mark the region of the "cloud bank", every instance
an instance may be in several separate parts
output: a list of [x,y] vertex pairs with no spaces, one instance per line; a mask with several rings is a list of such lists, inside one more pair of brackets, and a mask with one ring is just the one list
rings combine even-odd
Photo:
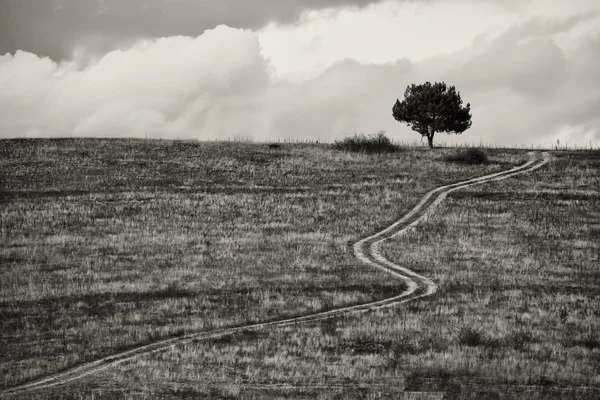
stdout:
[[251,1],[229,0],[22,0],[0,0],[0,54],[22,50],[49,57],[57,61],[68,60],[76,48],[85,48],[89,53],[103,54],[111,50],[128,47],[139,39],[149,39],[179,35],[194,37],[221,24],[239,28],[258,28],[272,21],[287,22],[297,20],[302,12],[308,9],[315,10],[334,7],[363,7],[378,0],[255,0]]
[[589,35],[581,36],[567,52],[553,38],[574,28],[586,18],[563,20],[560,24],[535,20],[515,26],[499,34],[481,35],[469,48],[415,62],[405,59],[383,64],[367,64],[348,59],[333,64],[315,77],[295,82],[278,79],[273,67],[262,53],[258,37],[251,31],[219,26],[196,37],[178,36],[138,41],[129,48],[110,52],[93,63],[81,64],[75,60],[56,62],[25,51],[0,56],[0,137],[61,137],[68,136],[189,138],[202,140],[247,137],[262,140],[306,138],[332,140],[357,132],[369,133],[385,129],[394,140],[417,141],[420,136],[392,119],[391,108],[408,84],[442,80],[457,87],[465,101],[472,104],[473,126],[460,137],[439,135],[437,141],[467,141],[509,145],[518,144],[551,145],[558,140],[578,145],[600,144],[599,118],[600,90],[600,37]]

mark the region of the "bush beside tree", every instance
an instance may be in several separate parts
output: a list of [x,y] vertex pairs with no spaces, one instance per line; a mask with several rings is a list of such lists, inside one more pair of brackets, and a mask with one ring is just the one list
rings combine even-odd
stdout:
[[402,150],[401,147],[391,142],[391,140],[386,136],[384,131],[381,131],[376,134],[367,135],[361,134],[356,134],[334,142],[333,148],[337,150],[366,153],[370,154],[375,153],[394,153]]

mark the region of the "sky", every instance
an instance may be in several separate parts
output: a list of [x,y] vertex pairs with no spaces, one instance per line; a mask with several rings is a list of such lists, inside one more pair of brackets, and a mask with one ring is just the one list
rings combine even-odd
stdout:
[[259,0],[0,0],[0,138],[25,137],[139,137],[210,140],[228,139],[332,141],[356,133],[372,134],[384,130],[393,141],[420,142],[420,135],[393,119],[391,109],[409,84],[442,81],[457,88],[465,103],[471,103],[473,126],[461,135],[436,134],[436,143],[478,143],[507,146],[600,146],[600,1],[594,0]]

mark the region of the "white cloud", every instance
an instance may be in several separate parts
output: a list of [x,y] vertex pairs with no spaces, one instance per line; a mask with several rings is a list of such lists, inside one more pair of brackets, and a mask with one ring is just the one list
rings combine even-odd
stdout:
[[[31,136],[123,136],[181,138],[212,139],[250,135],[256,139],[295,138],[333,139],[357,132],[371,133],[383,128],[396,140],[412,141],[420,139],[418,135],[392,119],[391,108],[408,84],[442,80],[457,86],[465,102],[472,103],[474,126],[460,137],[438,135],[437,141],[482,141],[492,144],[552,144],[558,139],[574,144],[600,141],[597,112],[600,96],[599,65],[600,35],[576,33],[582,23],[588,23],[591,18],[565,19],[560,23],[537,20],[517,24],[499,33],[486,33],[459,50],[414,61],[399,56],[388,62],[370,63],[346,57],[307,78],[290,81],[276,79],[277,61],[270,62],[261,50],[259,34],[221,26],[196,38],[178,36],[138,42],[127,50],[115,51],[86,66],[73,62],[57,63],[26,52],[0,56],[0,137]],[[573,35],[575,45],[565,50],[556,39],[557,35]],[[307,43],[318,49],[327,38],[312,40]]]
[[[186,136],[219,135],[219,130],[213,119],[227,107],[234,113],[245,112],[242,106],[266,88],[269,82],[268,67],[260,54],[258,41],[253,33],[221,26],[196,38],[174,37],[139,42],[128,50],[110,52],[95,63],[80,69],[73,63],[58,63],[24,52],[3,56],[0,62],[0,109],[9,111],[0,122],[1,136],[18,136],[27,131],[38,130],[46,135],[127,136],[142,136],[147,130],[151,135]],[[224,122],[233,116],[223,115]]]
[[401,58],[409,58],[416,62],[436,54],[451,53],[469,45],[473,37],[494,25],[506,24],[515,17],[499,10],[503,10],[496,2],[474,2],[470,0],[460,0],[448,2],[434,1],[397,2],[392,0],[372,4],[364,9],[326,9],[305,12],[300,23],[294,24],[271,23],[257,32],[264,54],[275,64],[281,77],[286,78],[306,75],[306,71],[323,70],[333,63],[349,58],[366,63],[379,63],[392,62]]

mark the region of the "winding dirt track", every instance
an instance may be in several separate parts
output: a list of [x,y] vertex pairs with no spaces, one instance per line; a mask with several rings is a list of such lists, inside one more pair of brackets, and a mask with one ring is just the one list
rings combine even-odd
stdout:
[[549,153],[543,153],[540,159],[539,153],[529,152],[530,161],[511,169],[456,183],[438,187],[425,194],[417,205],[400,219],[382,231],[358,241],[353,246],[354,254],[358,259],[371,266],[382,270],[404,281],[407,285],[407,289],[398,295],[385,299],[292,318],[228,328],[207,332],[199,332],[162,340],[119,353],[54,374],[20,385],[5,389],[0,393],[4,395],[22,393],[64,384],[74,381],[143,355],[163,351],[177,344],[220,337],[244,331],[322,320],[345,314],[362,312],[407,302],[435,293],[437,287],[433,281],[386,259],[381,253],[380,246],[383,241],[403,233],[419,223],[451,192],[466,187],[487,182],[505,179],[515,175],[530,172],[541,167],[549,161]]

